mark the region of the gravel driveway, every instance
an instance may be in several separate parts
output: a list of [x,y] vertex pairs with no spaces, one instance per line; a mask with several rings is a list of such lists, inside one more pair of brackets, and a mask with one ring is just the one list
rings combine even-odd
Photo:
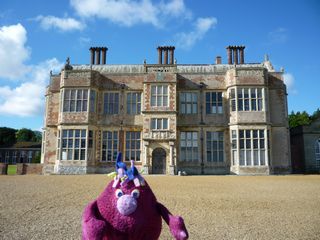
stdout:
[[[183,177],[173,176],[147,176],[146,179],[151,186],[159,201],[165,205],[174,214],[178,214],[184,217],[191,239],[285,239],[320,239],[320,175],[292,175],[288,176],[190,176]],[[81,215],[86,204],[97,197],[111,179],[104,175],[62,176],[49,176],[28,175],[24,176],[0,176],[0,239],[80,239],[81,231]],[[167,226],[165,225],[160,239],[171,239]]]

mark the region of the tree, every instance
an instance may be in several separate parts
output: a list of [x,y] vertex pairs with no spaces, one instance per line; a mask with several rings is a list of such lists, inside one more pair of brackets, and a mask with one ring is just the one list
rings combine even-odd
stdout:
[[16,134],[16,138],[18,142],[25,142],[23,141],[29,142],[36,141],[36,135],[31,129],[23,128],[19,130],[18,130]]
[[311,115],[311,119],[314,120],[320,117],[320,108],[319,108]]
[[39,131],[34,131],[35,137],[34,142],[41,142],[42,140],[42,133]]
[[292,111],[289,116],[289,124],[290,128],[292,128],[298,126],[305,125],[309,125],[312,121],[311,117],[309,115],[306,111],[303,111],[301,114],[299,111],[296,113],[293,112],[295,111]]
[[7,147],[13,145],[16,141],[16,131],[18,130],[14,129],[5,127],[0,127],[0,147]]

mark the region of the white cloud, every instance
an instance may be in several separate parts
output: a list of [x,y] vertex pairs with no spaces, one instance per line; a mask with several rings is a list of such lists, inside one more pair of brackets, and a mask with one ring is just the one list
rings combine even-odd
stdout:
[[55,58],[45,61],[37,65],[27,65],[23,62],[30,57],[30,49],[25,46],[27,39],[27,33],[25,29],[20,23],[16,25],[6,26],[0,27],[0,78],[7,80],[8,79],[14,79],[19,80],[22,82],[15,81],[13,85],[0,86],[0,115],[31,116],[40,114],[43,109],[45,88],[48,82],[50,70],[61,70],[62,64]]
[[211,18],[198,18],[195,23],[194,30],[190,32],[186,33],[185,32],[179,33],[176,36],[177,47],[179,47],[185,49],[189,49],[198,41],[202,39],[209,30],[215,27],[217,23],[217,19],[213,17],[209,17]]
[[290,73],[286,73],[283,75],[285,86],[286,84],[289,93],[293,94],[297,94],[297,91],[294,86],[295,79],[293,75]]
[[279,27],[275,30],[268,33],[268,37],[270,45],[271,44],[275,43],[279,44],[286,43],[288,38],[288,33],[287,29]]
[[26,76],[27,80],[18,86],[14,87],[4,86],[0,86],[0,115],[28,116],[40,115],[42,113],[44,105],[44,97],[46,85],[48,84],[50,70],[56,71],[61,69],[62,65],[57,59],[53,58],[39,64],[35,66],[30,66],[31,72]]
[[129,27],[136,24],[143,23],[151,24],[157,27],[163,26],[168,16],[169,17],[190,16],[190,11],[186,9],[185,5],[183,0],[172,0],[166,3],[162,2],[158,4],[153,4],[151,0],[124,0],[120,1],[114,0],[70,0],[71,5],[76,11],[78,15],[85,18],[96,17],[100,18],[107,19],[112,22]]
[[73,18],[60,18],[53,16],[44,16],[40,15],[36,17],[35,20],[40,22],[41,27],[46,30],[53,28],[54,28],[58,29],[62,31],[66,31],[81,30],[85,28],[85,24]]
[[27,73],[29,69],[24,63],[25,61],[29,59],[31,51],[29,47],[25,46],[27,39],[27,33],[24,27],[19,23],[15,25],[5,26],[0,27],[0,78],[6,78],[10,80],[15,79],[19,79]]
[[160,5],[160,9],[162,13],[169,15],[171,15],[177,17],[181,16],[182,12],[185,16],[185,17],[190,18],[192,14],[190,10],[187,9],[185,5],[183,0],[171,0],[173,1],[169,2],[166,4],[162,2]]

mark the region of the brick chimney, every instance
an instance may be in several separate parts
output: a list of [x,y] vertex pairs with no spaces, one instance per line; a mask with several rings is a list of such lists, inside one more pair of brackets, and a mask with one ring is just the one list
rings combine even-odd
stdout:
[[244,64],[244,52],[245,46],[230,46],[226,47],[227,50],[228,64]]
[[91,54],[91,59],[90,64],[93,65],[106,64],[106,55],[108,48],[106,47],[92,47],[89,49]]
[[[158,64],[172,64],[170,65],[174,64],[174,53],[175,47],[173,46],[158,46],[157,51],[158,49]],[[170,56],[170,60],[169,58]],[[164,59],[164,63],[163,62]]]
[[217,56],[215,62],[215,64],[221,64],[221,56]]

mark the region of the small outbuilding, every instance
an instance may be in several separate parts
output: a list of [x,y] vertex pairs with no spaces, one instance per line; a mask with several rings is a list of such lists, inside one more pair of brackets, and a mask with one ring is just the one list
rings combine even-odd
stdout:
[[290,130],[291,142],[291,149],[292,167],[293,173],[320,173],[320,116],[314,120],[308,125],[304,125],[295,127]]

